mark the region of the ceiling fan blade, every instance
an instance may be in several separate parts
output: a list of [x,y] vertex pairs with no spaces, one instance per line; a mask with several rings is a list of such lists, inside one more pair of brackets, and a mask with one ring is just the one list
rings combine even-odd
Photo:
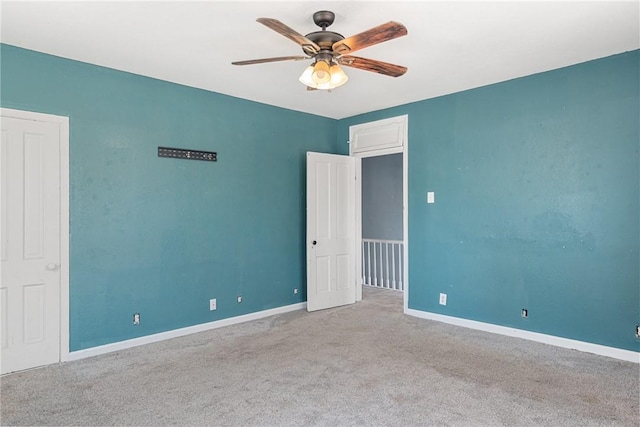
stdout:
[[398,77],[404,75],[408,71],[406,67],[398,65],[370,59],[352,56],[343,56],[338,59],[338,63],[342,65],[373,72],[394,77]]
[[286,37],[300,45],[307,54],[313,55],[319,52],[320,48],[317,44],[281,22],[275,19],[269,18],[258,18],[257,21],[258,22]]
[[390,40],[407,35],[407,30],[405,26],[397,22],[391,21],[376,27],[334,43],[332,48],[335,53],[342,54],[348,54],[364,48]]
[[238,61],[232,62],[232,65],[247,65],[264,63],[273,62],[293,60],[295,61],[309,59],[309,57],[305,56],[286,56],[284,57],[277,57],[257,59],[252,60]]

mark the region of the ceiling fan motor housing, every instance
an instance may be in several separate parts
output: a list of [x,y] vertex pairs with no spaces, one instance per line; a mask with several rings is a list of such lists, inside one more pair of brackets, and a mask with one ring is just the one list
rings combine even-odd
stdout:
[[[333,44],[340,40],[344,40],[345,37],[338,33],[332,31],[328,31],[325,29],[334,22],[335,16],[333,12],[324,10],[326,11],[319,11],[314,13],[313,18],[315,24],[322,28],[322,30],[313,32],[304,36],[320,47],[320,52],[315,56],[316,60],[322,60],[330,62],[333,57],[332,48]],[[302,49],[307,53],[304,48]]]
[[317,44],[321,49],[321,51],[327,51],[331,52],[333,44],[338,41],[345,39],[341,34],[330,31],[322,30],[324,31],[319,31],[310,33],[306,35],[307,38]]

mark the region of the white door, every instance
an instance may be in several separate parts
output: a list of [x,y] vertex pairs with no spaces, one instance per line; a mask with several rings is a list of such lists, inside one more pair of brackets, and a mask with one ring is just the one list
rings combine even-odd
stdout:
[[59,124],[40,121],[1,117],[1,150],[0,169],[1,191],[1,239],[0,326],[0,372],[5,373],[58,362],[60,358],[60,150]]
[[307,310],[312,311],[354,303],[356,296],[355,269],[355,161],[354,157],[307,152]]

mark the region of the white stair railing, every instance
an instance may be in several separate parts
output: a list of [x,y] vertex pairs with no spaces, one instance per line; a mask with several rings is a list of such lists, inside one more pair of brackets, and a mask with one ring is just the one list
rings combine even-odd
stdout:
[[394,240],[362,239],[362,284],[368,286],[404,291],[403,276],[403,241]]

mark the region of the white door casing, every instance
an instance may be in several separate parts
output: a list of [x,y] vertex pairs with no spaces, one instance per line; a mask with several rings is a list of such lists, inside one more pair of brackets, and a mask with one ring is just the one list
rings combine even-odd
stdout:
[[[398,153],[403,153],[403,257],[404,311],[407,312],[408,308],[409,283],[408,276],[408,162],[408,115],[404,115],[386,119],[349,126],[349,141],[350,155],[356,158],[356,175],[357,183],[355,191],[355,212],[356,220],[355,253],[358,260],[362,260],[362,181],[361,158],[372,157]],[[361,286],[362,268],[361,262],[356,262],[356,275],[358,282],[356,297],[357,301],[362,300],[362,290]]]
[[68,174],[61,171],[68,170],[68,119],[41,114],[2,109],[2,130],[0,168],[1,190],[1,229],[2,269],[0,277],[0,373],[7,373],[58,362],[68,356]]
[[321,153],[307,152],[307,310],[312,311],[354,303],[356,299],[355,256],[355,161],[353,157]]

